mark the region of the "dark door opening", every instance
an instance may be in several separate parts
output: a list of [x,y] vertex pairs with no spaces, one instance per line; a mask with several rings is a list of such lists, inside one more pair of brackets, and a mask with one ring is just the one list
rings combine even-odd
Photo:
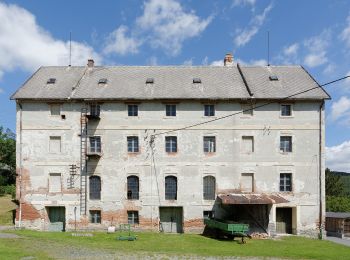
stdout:
[[277,233],[281,233],[292,234],[292,208],[276,208],[276,231]]
[[161,232],[170,233],[181,233],[183,232],[183,228],[182,224],[183,220],[183,211],[182,207],[161,207],[159,208],[160,220],[160,230]]
[[50,223],[49,224],[49,228],[48,226],[49,231],[65,231],[65,207],[47,207],[47,210],[49,218]]

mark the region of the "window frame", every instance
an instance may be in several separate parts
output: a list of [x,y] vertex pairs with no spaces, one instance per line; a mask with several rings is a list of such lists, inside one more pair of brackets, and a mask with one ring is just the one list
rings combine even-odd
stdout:
[[[89,222],[93,224],[101,224],[101,210],[89,210]],[[94,213],[96,214],[93,214]]]
[[[254,114],[254,108],[253,104],[247,103],[241,103],[242,115],[244,117],[252,117]],[[247,113],[248,112],[250,113]]]
[[137,104],[127,104],[128,116],[129,117],[138,117],[139,115],[139,105]]
[[203,199],[206,200],[215,200],[216,198],[216,179],[214,176],[210,175],[207,175],[203,177]]
[[207,117],[214,117],[215,115],[215,105],[213,104],[204,104],[204,116]]
[[100,117],[101,107],[101,105],[96,103],[91,103],[89,106],[89,112],[91,116],[96,117]]
[[129,210],[131,211],[127,211],[128,223],[128,224],[133,225],[139,225],[139,211],[133,210]]
[[[282,172],[281,174],[280,172],[279,185],[279,191],[282,192],[292,192],[293,190],[293,177],[292,173],[288,172]],[[287,184],[288,180],[289,182],[291,183]],[[289,177],[289,180],[288,179],[287,177]],[[280,183],[283,182],[282,184]]]
[[177,115],[177,108],[176,104],[166,104],[165,107],[165,116],[168,117],[176,117]]
[[[293,117],[293,105],[291,104],[280,104],[280,117],[284,117],[288,118],[289,117]],[[283,107],[286,107],[284,106],[288,106],[290,107],[289,111],[291,113],[288,115],[283,115]]]
[[[49,153],[52,154],[60,154],[62,151],[62,137],[60,136],[49,136]],[[57,151],[53,151],[53,143],[51,143],[51,140],[59,140],[59,150]]]
[[[50,111],[50,116],[54,117],[58,117],[61,116],[62,108],[62,104],[56,103],[51,103],[50,105],[49,103]],[[54,107],[58,107],[58,114],[53,114],[53,112],[52,114],[53,110]]]
[[[137,136],[127,136],[127,152],[130,153],[139,153],[140,149],[139,137]],[[136,145],[137,143],[137,147]]]
[[203,210],[203,220],[206,219],[214,219],[215,217],[215,211],[213,210]]
[[130,200],[139,200],[139,186],[140,182],[139,181],[139,177],[135,175],[129,175],[127,178],[127,199]]
[[[101,196],[102,184],[101,177],[99,176],[94,175],[89,177],[89,200],[101,200]],[[97,183],[93,183],[92,180],[98,180],[98,182]]]
[[102,145],[101,140],[101,136],[89,136],[89,147],[88,152],[91,153],[101,153],[102,149],[101,150]]
[[[241,153],[246,154],[250,154],[254,153],[255,147],[254,140],[254,136],[250,135],[251,136],[245,135],[244,134],[241,138],[242,143],[241,148]],[[249,140],[253,141],[251,143],[252,148],[251,146],[251,151],[244,151],[245,145],[244,139],[245,140]]]
[[[203,151],[205,154],[209,154],[216,153],[216,136],[203,136]],[[212,144],[213,142],[213,146]]]
[[178,184],[177,177],[173,175],[169,175],[165,177],[164,187],[165,189],[165,200],[177,200]]
[[165,152],[168,153],[177,153],[178,149],[177,140],[177,136],[165,136]]
[[[292,153],[293,151],[293,137],[290,135],[282,135],[280,136],[280,140],[279,151],[282,153]],[[282,138],[286,138],[290,139],[289,141],[289,143],[290,141],[289,146],[283,145],[281,144],[286,143],[287,140],[283,141]]]

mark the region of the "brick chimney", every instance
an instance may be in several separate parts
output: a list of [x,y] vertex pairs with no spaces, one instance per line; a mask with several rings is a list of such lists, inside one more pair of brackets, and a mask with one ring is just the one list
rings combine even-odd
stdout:
[[94,60],[92,59],[88,59],[87,67],[88,66],[90,68],[94,67]]
[[225,56],[224,61],[224,66],[233,66],[233,55],[231,53],[227,53]]

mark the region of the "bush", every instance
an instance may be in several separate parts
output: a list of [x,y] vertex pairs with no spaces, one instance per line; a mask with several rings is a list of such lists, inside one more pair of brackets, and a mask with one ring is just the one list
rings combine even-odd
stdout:
[[9,185],[5,186],[0,186],[0,196],[2,196],[6,194],[7,194],[11,195],[12,199],[15,199],[16,195],[16,189],[15,185]]
[[6,195],[5,194],[5,186],[0,186],[0,196]]

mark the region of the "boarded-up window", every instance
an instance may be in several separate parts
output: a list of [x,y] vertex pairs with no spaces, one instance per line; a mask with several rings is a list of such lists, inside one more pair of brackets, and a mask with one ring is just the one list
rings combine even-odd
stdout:
[[50,138],[49,149],[50,153],[60,153],[61,151],[61,137],[59,136],[50,136]]
[[242,145],[241,149],[242,153],[247,154],[253,153],[254,151],[254,140],[253,136],[242,136]]
[[244,104],[240,105],[242,106],[242,114],[246,116],[252,116],[253,114],[253,106],[250,104]]
[[252,173],[242,173],[241,180],[241,191],[244,192],[252,192],[254,191],[253,186],[254,188],[254,174]]
[[59,173],[50,173],[49,176],[49,192],[61,192],[61,174]]
[[61,105],[59,104],[51,104],[50,107],[50,112],[51,116],[59,116],[61,111]]

